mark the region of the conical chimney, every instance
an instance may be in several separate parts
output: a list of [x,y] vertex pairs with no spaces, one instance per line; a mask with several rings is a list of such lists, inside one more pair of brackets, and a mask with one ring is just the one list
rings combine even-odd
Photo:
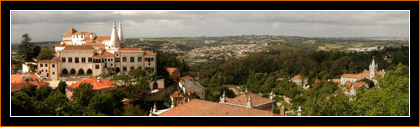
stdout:
[[118,34],[118,38],[121,44],[125,43],[124,37],[122,29],[122,24],[123,23],[119,22]]
[[111,42],[111,48],[118,48],[120,47],[119,43],[119,39],[117,35],[117,31],[116,24],[117,23],[113,22],[113,26],[110,40]]

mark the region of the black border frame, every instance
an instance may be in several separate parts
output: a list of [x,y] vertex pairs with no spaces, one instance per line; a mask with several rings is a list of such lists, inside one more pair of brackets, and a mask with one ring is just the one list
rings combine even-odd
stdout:
[[418,90],[420,85],[413,85],[419,83],[413,75],[418,75],[418,64],[417,55],[419,39],[418,35],[419,27],[417,23],[419,20],[419,1],[414,1],[406,2],[400,1],[375,2],[369,1],[324,1],[320,2],[310,1],[281,1],[259,2],[227,2],[229,1],[217,2],[200,1],[198,2],[155,2],[135,1],[125,2],[73,2],[65,1],[55,2],[35,2],[1,1],[1,15],[3,19],[1,23],[3,47],[3,52],[2,56],[5,61],[10,57],[10,45],[5,45],[9,42],[10,32],[9,22],[10,14],[9,10],[103,10],[107,9],[112,10],[197,10],[246,10],[250,9],[263,10],[411,10],[410,14],[411,30],[410,34],[411,38],[411,59],[411,65],[416,65],[411,67],[411,76],[413,80],[410,81],[411,99],[410,105],[411,112],[410,117],[286,117],[282,118],[278,117],[10,117],[9,109],[10,103],[9,101],[10,97],[9,92],[10,84],[9,64],[5,62],[2,63],[3,71],[2,92],[2,114],[1,125],[4,126],[16,125],[25,126],[39,125],[44,126],[58,125],[65,126],[82,125],[87,126],[97,125],[104,126],[128,125],[133,126],[177,126],[181,125],[186,126],[198,125],[205,126],[221,125],[230,126],[291,126],[295,125],[302,126],[352,126],[356,125],[375,126],[419,126],[419,113],[417,109],[418,105],[419,95]]

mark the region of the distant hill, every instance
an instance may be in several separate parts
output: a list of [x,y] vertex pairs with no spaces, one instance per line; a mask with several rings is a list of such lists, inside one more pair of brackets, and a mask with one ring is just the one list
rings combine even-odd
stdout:
[[[44,42],[30,42],[40,46],[42,48],[54,48],[56,44],[58,44],[61,42],[57,41],[48,41]],[[12,43],[11,46],[11,50],[13,51],[18,50],[19,46],[20,43]]]

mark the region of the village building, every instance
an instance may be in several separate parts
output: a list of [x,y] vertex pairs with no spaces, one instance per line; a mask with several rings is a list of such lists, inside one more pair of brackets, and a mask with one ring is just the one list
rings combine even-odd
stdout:
[[39,75],[35,74],[12,74],[11,77],[11,91],[13,92],[18,91],[24,87],[29,85],[31,84],[37,86],[37,88],[39,88],[43,86],[48,86],[49,84],[49,83],[44,81],[40,79]]
[[227,98],[224,91],[219,103],[201,100],[202,99],[195,99],[196,95],[193,91],[189,91],[185,94],[183,94],[179,91],[176,91],[172,94],[170,96],[172,103],[170,108],[158,110],[155,105],[150,112],[150,116],[272,116],[279,115],[272,112],[274,104],[273,99],[274,95],[272,91],[270,95],[270,99],[261,97],[257,94],[251,93],[246,90],[243,94],[234,98]]
[[32,62],[25,62],[23,63],[22,64],[22,69],[21,73],[30,73],[31,72],[31,68],[32,70],[36,65],[36,63]]
[[74,89],[78,88],[80,84],[88,84],[92,85],[92,89],[97,93],[100,94],[104,94],[105,92],[116,88],[116,82],[109,79],[99,78],[99,77],[97,78],[89,78],[84,80],[78,81],[80,82],[73,83],[70,85],[66,87],[66,96],[69,98],[71,98],[73,94],[74,90]]
[[277,115],[270,111],[251,108],[246,108],[238,106],[231,105],[218,103],[214,102],[206,101],[198,99],[192,99],[192,100],[184,103],[180,103],[175,107],[161,111],[156,110],[152,110],[151,115],[154,116],[274,116]]
[[248,108],[253,108],[257,109],[264,110],[272,111],[274,105],[274,101],[272,100],[274,95],[273,96],[273,92],[270,94],[270,98],[272,99],[267,98],[264,98],[257,94],[255,94],[246,90],[244,93],[234,98],[226,98],[225,93],[225,91],[223,94],[221,98],[219,103],[223,103],[224,104],[238,106]]
[[201,99],[205,99],[205,88],[199,83],[198,78],[194,78],[189,76],[185,76],[185,77],[180,78],[179,85],[180,90],[181,88],[182,93],[186,93],[191,90],[195,92],[200,98]]
[[364,79],[368,79],[374,81],[376,85],[376,80],[373,78],[378,76],[380,77],[384,77],[385,73],[385,71],[384,70],[380,71],[377,71],[378,67],[373,58],[371,65],[370,63],[369,68],[369,72],[368,70],[364,70],[362,73],[356,74],[344,74],[342,75],[340,81],[341,79],[341,85],[343,85],[347,82],[355,82]]
[[37,62],[37,73],[39,73],[41,77],[53,80],[57,80],[61,78],[87,78],[102,74],[116,73],[124,75],[128,75],[128,71],[139,68],[151,70],[155,73],[157,70],[156,53],[149,51],[144,51],[139,48],[124,48],[125,43],[123,36],[121,23],[120,22],[118,34],[117,36],[117,29],[114,21],[111,36],[98,36],[92,32],[79,32],[73,28],[64,34],[63,34],[61,43],[55,47],[56,55],[52,60],[45,60]]
[[368,89],[369,87],[367,83],[365,82],[346,82],[345,85],[345,89],[346,87],[347,91],[345,91],[345,94],[349,96],[354,96],[356,95],[358,90],[361,88],[363,88]]
[[294,76],[291,80],[293,82],[300,86],[301,86],[305,89],[308,89],[309,88],[308,81],[308,77],[304,77],[300,75],[298,75]]
[[178,68],[169,67],[165,69],[167,69],[167,71],[172,78],[173,80],[178,81],[180,77],[181,77],[180,72]]
[[149,82],[149,87],[152,92],[153,93],[157,92],[165,88],[164,81],[165,83],[165,79],[159,79],[154,82]]

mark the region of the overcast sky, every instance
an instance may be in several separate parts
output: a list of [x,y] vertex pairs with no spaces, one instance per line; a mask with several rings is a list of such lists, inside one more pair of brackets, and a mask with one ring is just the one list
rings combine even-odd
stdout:
[[408,37],[409,33],[409,11],[11,11],[11,30],[13,43],[20,43],[22,34],[27,33],[32,37],[33,41],[61,41],[61,35],[71,28],[75,28],[78,31],[94,32],[98,35],[110,35],[113,21],[121,21],[123,24],[123,31],[126,38],[157,37],[181,37],[204,36],[254,35],[285,35],[313,37]]

